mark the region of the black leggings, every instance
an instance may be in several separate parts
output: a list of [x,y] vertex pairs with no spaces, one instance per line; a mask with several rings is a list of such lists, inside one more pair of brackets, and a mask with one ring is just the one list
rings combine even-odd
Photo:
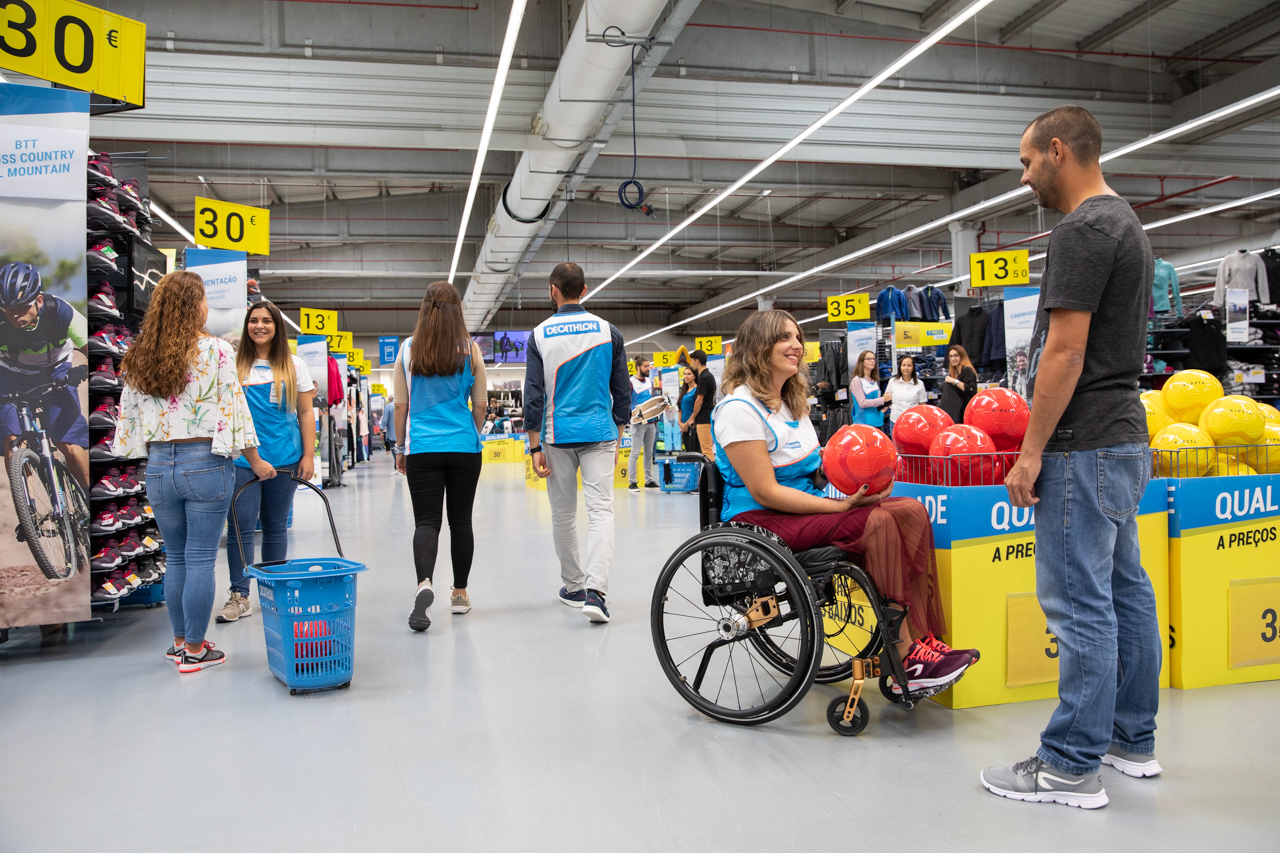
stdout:
[[482,453],[428,452],[407,455],[406,471],[416,525],[413,543],[415,566],[419,584],[433,577],[438,550],[438,538],[442,523],[442,509],[447,499],[448,520],[451,536],[451,555],[455,588],[466,588],[474,552],[474,537],[472,525],[472,510],[482,463]]

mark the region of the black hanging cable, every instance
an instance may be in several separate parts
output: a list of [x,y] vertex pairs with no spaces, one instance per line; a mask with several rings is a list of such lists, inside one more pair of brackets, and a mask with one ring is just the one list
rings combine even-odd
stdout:
[[[632,83],[631,90],[633,137],[633,166],[631,178],[619,185],[618,192],[619,200],[623,207],[630,210],[642,209],[645,193],[643,185],[636,179],[638,160],[638,145],[637,141],[635,61],[637,47],[649,51],[649,46],[641,44],[632,44],[631,49]],[[610,30],[615,30],[621,38],[626,39],[626,33],[614,24],[605,28],[602,35],[607,36]],[[605,41],[609,47],[620,47],[627,46],[625,41],[617,44]],[[630,198],[633,191],[635,195],[634,201]],[[642,212],[649,213],[648,209]]]

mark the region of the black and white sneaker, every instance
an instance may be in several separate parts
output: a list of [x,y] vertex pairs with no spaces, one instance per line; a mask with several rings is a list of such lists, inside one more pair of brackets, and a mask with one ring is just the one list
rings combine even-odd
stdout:
[[184,647],[179,664],[179,672],[184,673],[195,672],[210,667],[225,663],[226,657],[224,653],[216,650],[213,644],[205,641],[200,654],[194,655]]
[[434,601],[434,592],[429,581],[423,585],[419,585],[416,595],[413,610],[408,620],[408,624],[412,630],[421,632],[427,630],[431,624],[431,620],[426,613]]
[[654,481],[650,480],[645,482],[645,489],[659,489],[660,485]]
[[631,482],[628,487],[630,491],[635,492],[639,491],[640,489],[639,485],[635,482]]

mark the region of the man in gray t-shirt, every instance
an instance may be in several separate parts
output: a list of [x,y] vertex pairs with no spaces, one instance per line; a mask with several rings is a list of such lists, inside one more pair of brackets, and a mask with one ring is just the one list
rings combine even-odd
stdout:
[[988,767],[981,775],[985,787],[1009,799],[1097,808],[1108,803],[1099,768],[1105,763],[1130,776],[1154,776],[1162,771],[1154,756],[1154,733],[1163,642],[1151,583],[1141,564],[1136,515],[1152,469],[1137,381],[1143,366],[1146,321],[1152,289],[1153,255],[1134,210],[1107,185],[1100,170],[1101,128],[1087,109],[1064,105],[1037,118],[1023,134],[1020,151],[1024,179],[1042,205],[1067,214],[1051,233],[1030,357],[1031,418],[1018,460],[1004,481],[1014,506],[1035,508],[1037,596],[1059,648],[1059,701],[1035,755],[1010,767]]

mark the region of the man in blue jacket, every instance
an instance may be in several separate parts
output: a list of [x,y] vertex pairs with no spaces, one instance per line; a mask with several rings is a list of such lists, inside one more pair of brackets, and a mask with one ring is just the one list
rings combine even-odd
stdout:
[[[538,476],[548,480],[554,543],[564,583],[558,595],[565,605],[580,607],[591,622],[608,622],[610,617],[605,601],[614,545],[613,479],[622,427],[629,419],[631,390],[623,339],[616,327],[584,309],[579,302],[585,290],[585,276],[577,263],[559,263],[551,273],[549,292],[557,313],[536,327],[528,342],[524,405],[524,415],[533,467]],[[588,514],[586,559],[581,561],[576,527],[577,475],[580,469]]]

